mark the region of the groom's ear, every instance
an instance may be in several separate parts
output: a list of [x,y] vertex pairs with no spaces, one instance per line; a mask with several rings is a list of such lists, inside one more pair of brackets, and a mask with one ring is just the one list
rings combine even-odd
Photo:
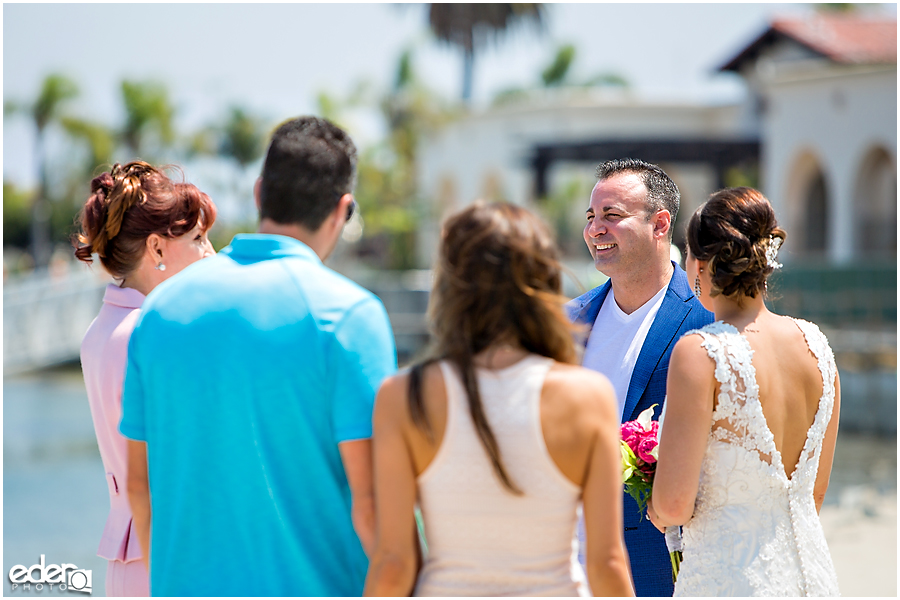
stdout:
[[672,219],[671,214],[667,209],[662,209],[657,211],[654,217],[654,237],[662,238],[663,237],[668,237],[668,235],[672,225]]

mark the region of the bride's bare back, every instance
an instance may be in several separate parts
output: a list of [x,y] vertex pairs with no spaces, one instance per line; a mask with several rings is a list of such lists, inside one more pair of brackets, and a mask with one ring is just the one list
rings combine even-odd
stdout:
[[[792,319],[766,311],[761,313],[756,321],[738,329],[745,337],[753,350],[752,362],[756,372],[756,380],[759,387],[759,400],[769,429],[773,435],[776,447],[781,454],[786,474],[790,477],[798,461],[806,440],[808,431],[815,417],[823,391],[823,381],[816,358],[811,352],[802,332]],[[716,385],[716,398],[719,390]]]

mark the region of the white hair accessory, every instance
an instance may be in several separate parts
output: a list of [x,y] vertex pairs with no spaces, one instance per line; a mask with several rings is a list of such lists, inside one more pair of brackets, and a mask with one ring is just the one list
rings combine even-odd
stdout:
[[782,238],[770,235],[766,250],[767,266],[777,270],[784,265],[776,261],[778,252],[783,242]]

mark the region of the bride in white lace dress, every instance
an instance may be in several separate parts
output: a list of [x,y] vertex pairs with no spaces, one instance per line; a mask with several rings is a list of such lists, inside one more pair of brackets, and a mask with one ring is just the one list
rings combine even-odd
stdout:
[[731,188],[716,193],[692,216],[688,228],[687,272],[702,303],[716,314],[717,322],[683,336],[673,351],[669,368],[667,406],[649,515],[656,527],[683,525],[683,562],[675,587],[675,596],[839,596],[835,572],[818,515],[829,481],[838,426],[840,387],[833,355],[826,339],[815,324],[770,313],[764,303],[766,279],[778,266],[776,253],[785,237],[766,198],[751,188]]

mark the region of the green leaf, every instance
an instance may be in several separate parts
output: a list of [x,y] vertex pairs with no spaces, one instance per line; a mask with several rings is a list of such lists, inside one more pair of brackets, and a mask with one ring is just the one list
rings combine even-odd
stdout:
[[560,47],[552,63],[542,71],[541,77],[545,86],[549,87],[561,85],[564,81],[575,56],[576,51],[574,45],[567,44]]

